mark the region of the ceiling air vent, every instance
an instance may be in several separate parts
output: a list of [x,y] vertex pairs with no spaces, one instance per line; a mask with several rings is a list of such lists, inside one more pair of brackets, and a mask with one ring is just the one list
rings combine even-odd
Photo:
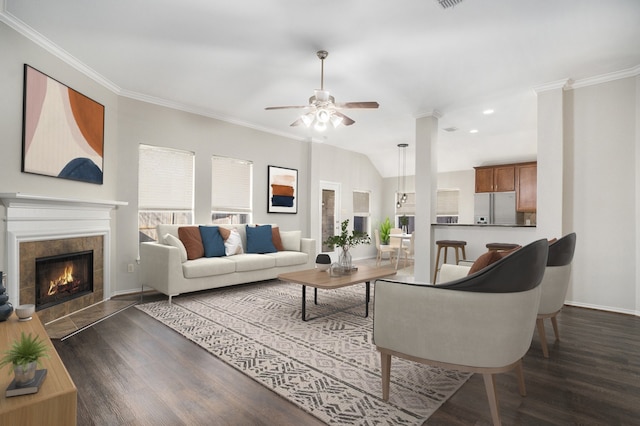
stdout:
[[462,1],[463,0],[437,0],[438,2],[444,9],[452,7],[456,5]]
[[442,129],[447,132],[454,132],[458,130],[458,128],[456,127],[449,127]]

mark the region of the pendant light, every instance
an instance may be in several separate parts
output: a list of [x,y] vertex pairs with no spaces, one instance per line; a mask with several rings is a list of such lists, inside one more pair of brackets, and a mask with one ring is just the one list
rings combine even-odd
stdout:
[[[406,149],[409,145],[406,143],[401,143],[397,145],[399,149],[398,156],[398,179],[397,198],[396,208],[401,208],[403,203],[407,202],[406,185]],[[402,178],[402,195],[400,195],[400,184]]]

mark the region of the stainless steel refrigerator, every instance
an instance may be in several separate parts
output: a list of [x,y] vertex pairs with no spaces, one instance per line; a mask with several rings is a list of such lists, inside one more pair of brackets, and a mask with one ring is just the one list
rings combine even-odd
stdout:
[[490,193],[475,193],[474,214],[475,224],[490,224],[513,225],[517,224],[516,211],[516,192],[494,192]]

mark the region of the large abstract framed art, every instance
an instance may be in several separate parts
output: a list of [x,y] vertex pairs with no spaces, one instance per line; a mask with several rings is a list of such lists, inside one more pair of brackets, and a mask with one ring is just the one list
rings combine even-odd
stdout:
[[297,178],[298,172],[296,169],[292,169],[274,166],[268,166],[268,181],[269,185],[268,192],[268,213],[297,213]]
[[104,106],[33,68],[25,63],[24,70],[24,96],[22,172],[75,180],[99,184],[103,184],[104,114]]

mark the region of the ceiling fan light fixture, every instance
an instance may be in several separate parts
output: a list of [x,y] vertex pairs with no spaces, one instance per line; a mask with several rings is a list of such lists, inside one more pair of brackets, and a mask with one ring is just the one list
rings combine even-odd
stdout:
[[335,129],[336,128],[343,122],[343,117],[340,116],[336,114],[332,114],[331,118],[330,119],[331,123]]
[[301,116],[300,119],[301,119],[303,123],[307,128],[310,127],[314,120],[314,116],[312,113],[308,113]]
[[321,122],[316,120],[314,127],[315,130],[320,132],[325,131],[327,127],[325,122]]
[[314,89],[315,95],[315,100],[319,102],[329,102],[330,96],[329,91],[316,89],[315,91]]
[[331,112],[326,109],[322,108],[316,112],[316,120],[321,123],[326,124],[331,118]]

